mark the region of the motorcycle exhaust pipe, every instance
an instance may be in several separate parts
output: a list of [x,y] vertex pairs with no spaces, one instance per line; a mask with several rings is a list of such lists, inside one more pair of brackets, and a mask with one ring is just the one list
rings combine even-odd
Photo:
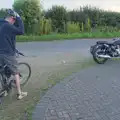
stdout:
[[106,58],[110,59],[111,57],[108,55],[98,55],[98,57],[102,58]]

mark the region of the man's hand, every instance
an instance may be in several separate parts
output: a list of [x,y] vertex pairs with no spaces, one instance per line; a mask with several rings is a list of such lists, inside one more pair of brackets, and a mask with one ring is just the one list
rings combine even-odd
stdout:
[[8,12],[8,14],[14,17],[20,17],[20,15],[18,13],[11,9],[10,9],[6,12]]
[[14,10],[14,13],[16,17],[20,17],[20,15],[16,12]]

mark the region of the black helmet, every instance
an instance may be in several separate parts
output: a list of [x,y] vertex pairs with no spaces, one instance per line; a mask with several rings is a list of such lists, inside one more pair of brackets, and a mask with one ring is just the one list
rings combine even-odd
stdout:
[[14,11],[12,9],[8,9],[7,12],[7,16],[5,17],[10,17],[11,16],[15,19],[16,19],[16,15]]

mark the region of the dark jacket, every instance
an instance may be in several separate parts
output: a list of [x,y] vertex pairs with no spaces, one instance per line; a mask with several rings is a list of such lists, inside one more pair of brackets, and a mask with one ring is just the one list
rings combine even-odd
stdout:
[[19,19],[18,16],[16,20],[17,22],[17,26],[9,24],[6,20],[2,19],[0,19],[0,54],[8,55],[13,56],[15,55],[16,43],[16,35],[20,35],[24,34],[24,26],[22,21],[20,17]]

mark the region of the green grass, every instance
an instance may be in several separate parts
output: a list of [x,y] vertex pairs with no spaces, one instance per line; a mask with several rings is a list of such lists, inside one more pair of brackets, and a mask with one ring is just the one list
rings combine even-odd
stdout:
[[84,33],[80,33],[66,34],[54,34],[46,35],[36,36],[32,35],[26,36],[28,35],[22,36],[18,36],[17,39],[18,42],[24,42],[39,41],[48,41],[57,40],[74,39],[89,38],[109,38],[120,37],[120,32],[93,32],[89,33],[88,32]]

